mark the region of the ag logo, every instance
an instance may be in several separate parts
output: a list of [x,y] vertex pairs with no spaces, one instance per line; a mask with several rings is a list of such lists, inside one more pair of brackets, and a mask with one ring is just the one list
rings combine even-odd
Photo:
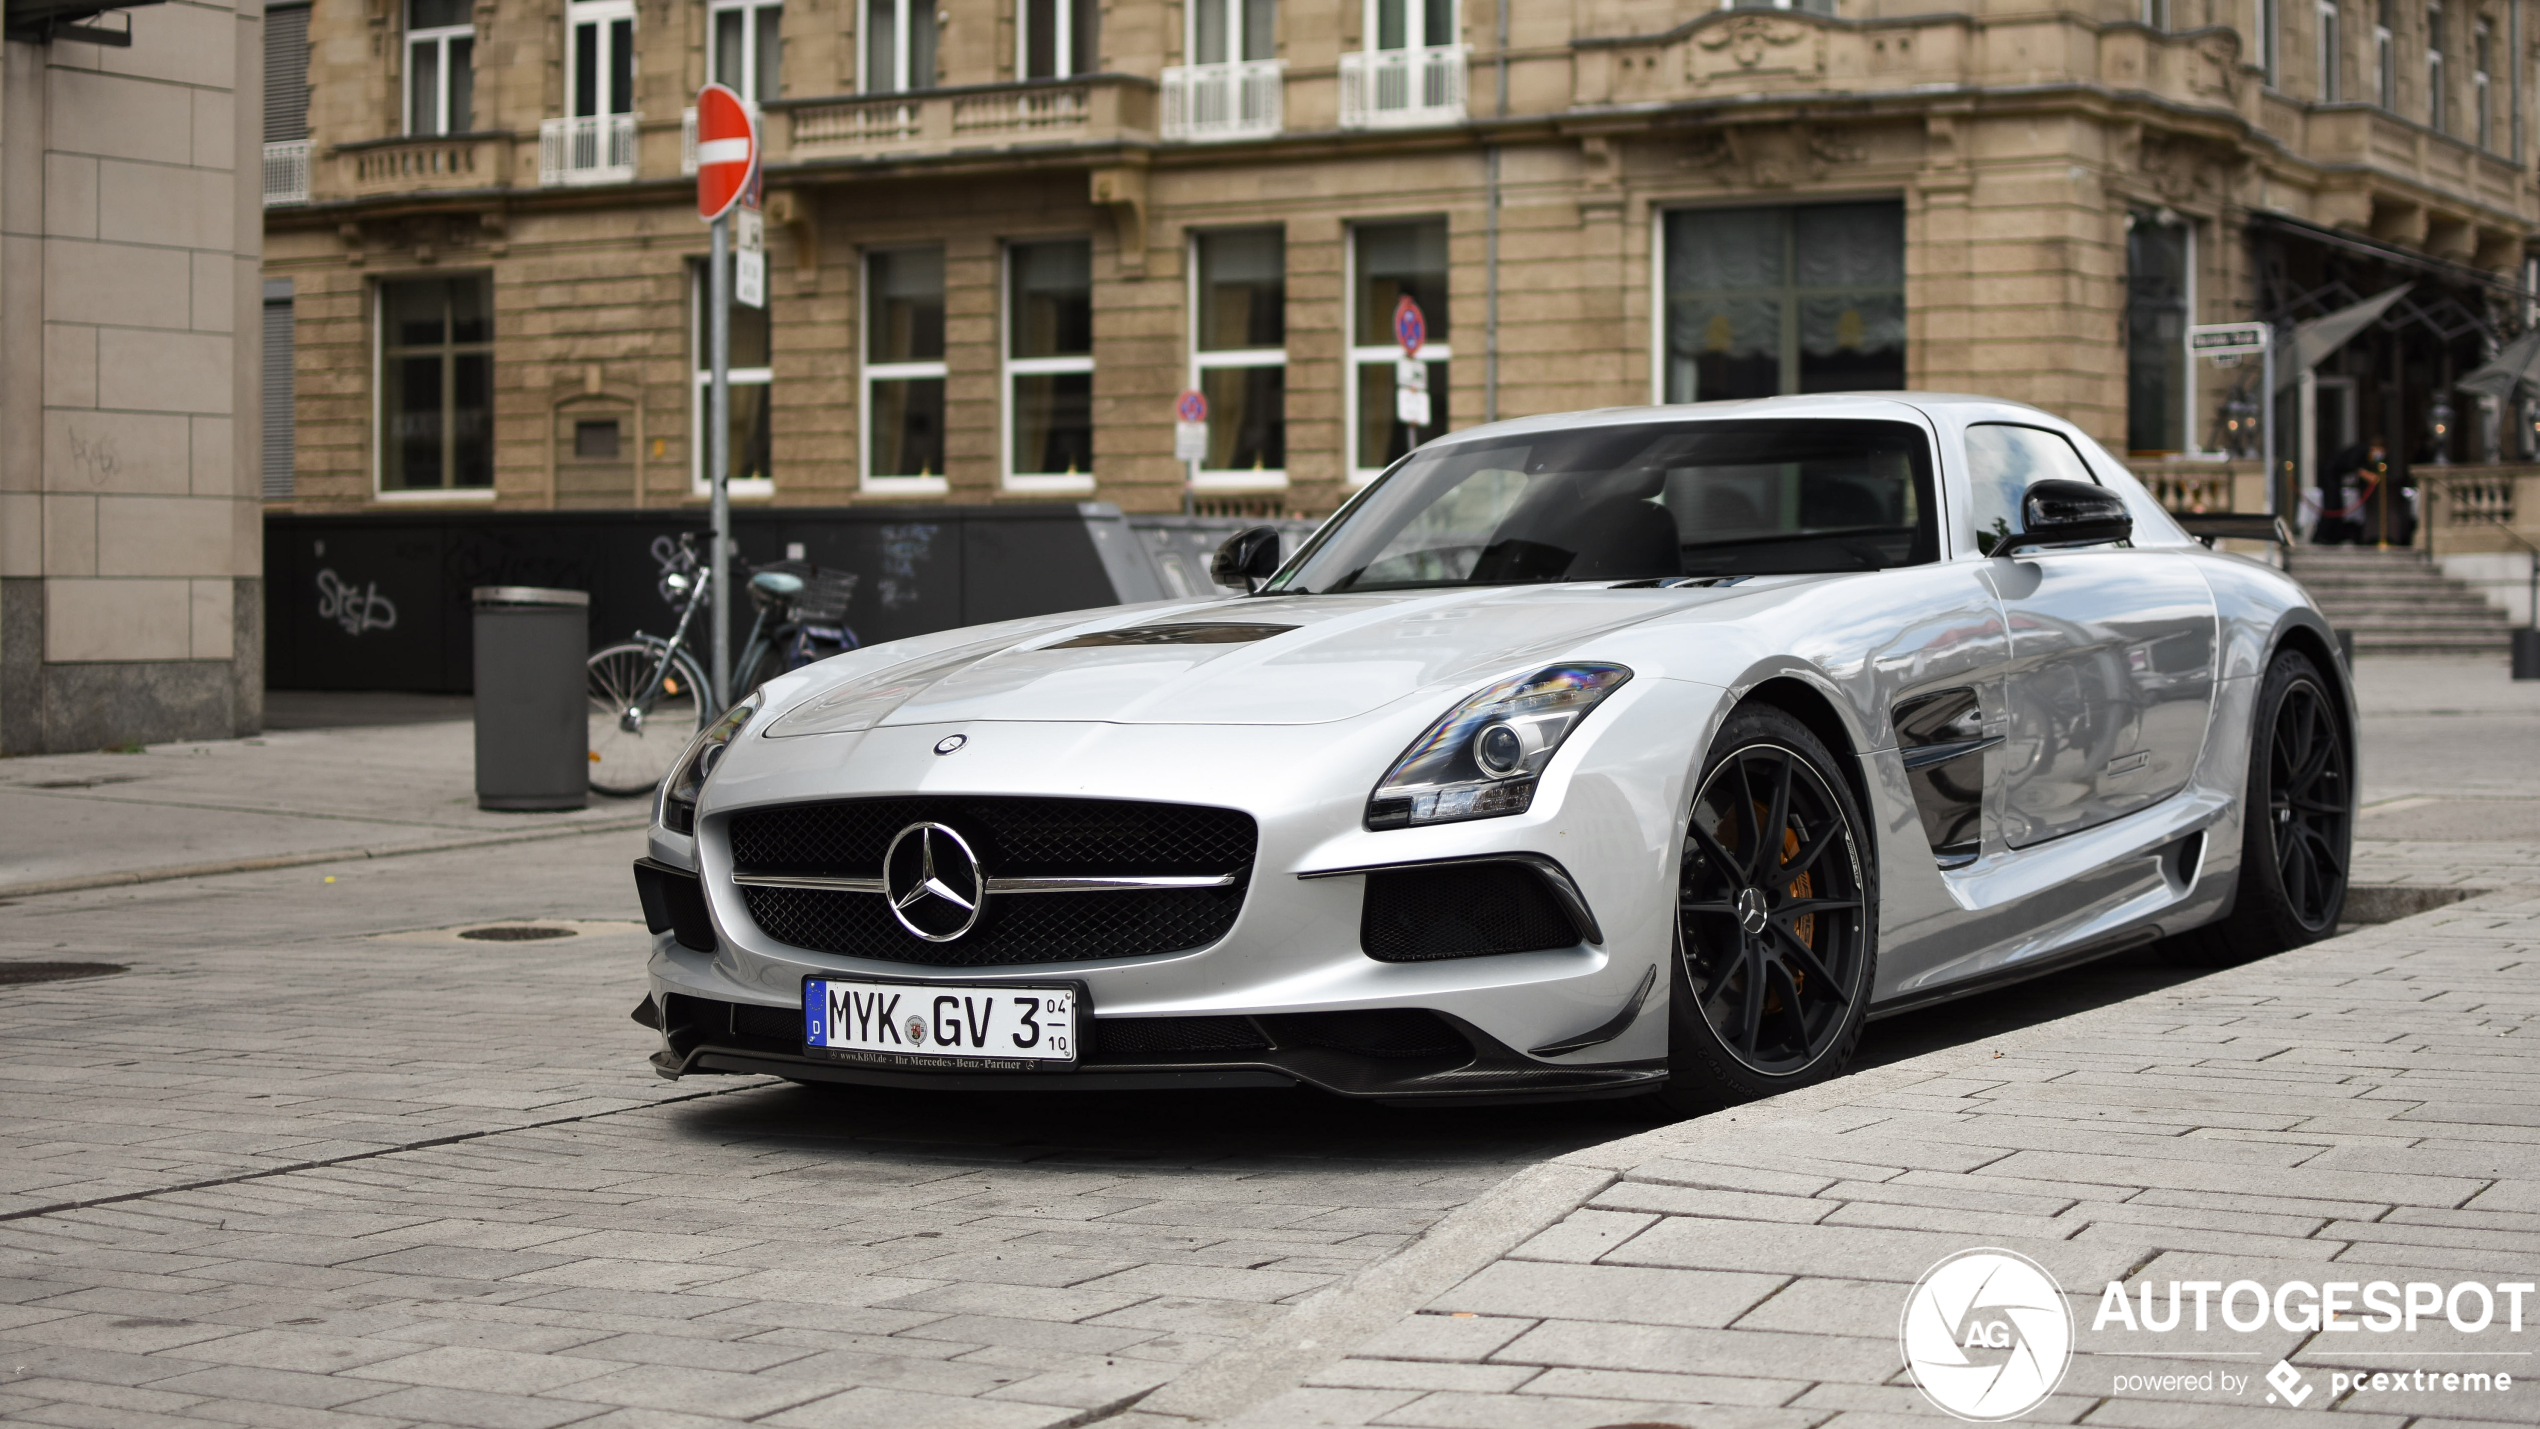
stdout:
[[2037,1263],[2012,1251],[1986,1248],[1967,1251],[1944,1259],[1927,1272],[1909,1294],[1900,1327],[1901,1350],[1919,1388],[1933,1404],[1952,1416],[1973,1421],[2004,1421],[2032,1409],[2055,1389],[2070,1363],[2073,1335],[2070,1311],[2054,1279]]

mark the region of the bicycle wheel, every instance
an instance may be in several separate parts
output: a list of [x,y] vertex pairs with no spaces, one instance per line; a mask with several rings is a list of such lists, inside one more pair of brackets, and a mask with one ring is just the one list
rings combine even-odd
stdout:
[[604,795],[631,797],[650,793],[700,729],[706,718],[705,677],[685,650],[678,651],[649,702],[637,709],[661,659],[659,646],[628,642],[605,647],[590,657],[586,667],[591,789]]

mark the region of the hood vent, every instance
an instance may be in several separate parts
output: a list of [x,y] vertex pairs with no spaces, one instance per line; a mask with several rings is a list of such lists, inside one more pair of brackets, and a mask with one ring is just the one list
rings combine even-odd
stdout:
[[1199,644],[1242,644],[1266,639],[1298,628],[1290,625],[1223,623],[1192,623],[1126,627],[1083,635],[1054,644],[1048,649]]

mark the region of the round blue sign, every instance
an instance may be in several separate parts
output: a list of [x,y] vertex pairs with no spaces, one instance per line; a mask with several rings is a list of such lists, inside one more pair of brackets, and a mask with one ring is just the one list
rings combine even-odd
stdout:
[[1393,319],[1393,330],[1406,354],[1415,356],[1426,341],[1425,318],[1419,306],[1413,298],[1406,294],[1398,300]]
[[1178,421],[1195,423],[1207,421],[1208,407],[1204,395],[1196,389],[1187,389],[1180,394],[1176,404],[1176,412]]

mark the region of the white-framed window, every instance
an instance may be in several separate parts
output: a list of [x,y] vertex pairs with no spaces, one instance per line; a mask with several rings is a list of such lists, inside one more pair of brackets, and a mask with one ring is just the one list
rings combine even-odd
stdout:
[[878,93],[931,89],[935,83],[937,60],[937,0],[865,0],[865,20],[860,53],[860,88],[863,92]]
[[1340,55],[1340,123],[1344,128],[1413,127],[1459,123],[1465,119],[1469,63],[1468,47],[1460,42],[1456,0],[1366,0],[1365,49]]
[[1276,53],[1276,0],[1190,0],[1186,8],[1185,65],[1168,67],[1163,75],[1164,133],[1168,139],[1221,139],[1275,133],[1282,127],[1284,68]]
[[936,495],[948,491],[945,475],[945,271],[941,247],[879,249],[866,254],[864,300],[861,305],[863,365],[860,482],[863,491],[906,495]]
[[1200,489],[1261,489],[1287,486],[1285,463],[1285,329],[1284,232],[1277,227],[1194,234],[1192,240],[1190,310],[1192,323],[1190,384],[1208,401],[1209,442],[1193,484]]
[[1008,490],[1081,493],[1093,490],[1093,383],[1095,370],[1090,242],[1084,238],[1012,243],[1006,247],[1006,311],[1001,326],[1005,485]]
[[377,491],[383,499],[463,496],[490,498],[493,493],[493,301],[490,275],[479,273],[381,281],[376,287],[375,376]]
[[714,82],[721,83],[755,105],[781,97],[782,5],[771,0],[713,0],[709,13],[709,71]]
[[1366,32],[1369,50],[1409,50],[1457,44],[1459,39],[1455,0],[1366,0]]
[[2319,96],[2322,102],[2335,102],[2341,97],[2340,72],[2341,61],[2339,7],[2337,0],[2318,0],[2317,9],[2316,59]]
[[1656,214],[1658,341],[1653,373],[1656,400],[1672,403],[1765,397],[1784,394],[1903,389],[1907,382],[1904,206],[1893,199],[1758,207],[1683,208]]
[[2447,132],[2449,118],[2446,90],[2445,17],[2443,7],[2438,3],[2427,6],[2427,35],[2426,68],[2428,90],[2427,111],[2429,125],[2439,132]]
[[2395,0],[2376,0],[2375,23],[2375,80],[2377,103],[2386,110],[2396,111],[2397,106],[2397,65],[2395,51]]
[[[1450,367],[1447,230],[1444,220],[1365,222],[1352,227],[1348,255],[1351,322],[1345,397],[1352,449],[1350,466],[1353,484],[1369,482],[1394,460],[1448,429]],[[1432,420],[1416,429],[1398,420],[1396,366],[1404,357],[1393,326],[1400,299],[1408,295],[1421,310],[1427,337],[1416,359],[1425,365]]]
[[1186,52],[1195,66],[1273,59],[1276,55],[1276,0],[1188,0]]
[[568,0],[568,21],[571,33],[568,57],[568,115],[579,120],[632,113],[635,59],[632,31],[635,21],[633,0]]
[[578,185],[632,181],[636,176],[636,122],[632,104],[635,77],[634,0],[568,0],[566,7],[566,116],[540,121],[540,181],[543,185]]
[[2472,99],[2475,109],[2473,124],[2476,142],[2481,149],[2493,150],[2494,146],[2492,91],[2493,32],[2490,23],[2481,17],[2473,26],[2473,77]]
[[[732,494],[746,496],[772,495],[772,352],[770,310],[734,302],[729,305],[729,457]],[[700,496],[711,492],[711,475],[707,463],[707,416],[711,400],[712,367],[709,328],[708,272],[704,263],[691,264],[692,351],[694,375],[691,410],[692,490]]]
[[474,37],[471,0],[409,0],[406,11],[405,132],[411,135],[433,135],[466,132],[472,127],[472,54]]
[[1095,72],[1099,66],[1097,0],[1021,0],[1017,39],[1017,77],[1024,79],[1058,78]]

